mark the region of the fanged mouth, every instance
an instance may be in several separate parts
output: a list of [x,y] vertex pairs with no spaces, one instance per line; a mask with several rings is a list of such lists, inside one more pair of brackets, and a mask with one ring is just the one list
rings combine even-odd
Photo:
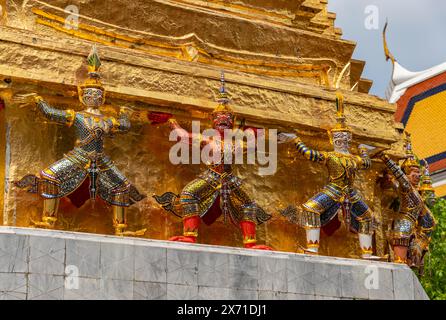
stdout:
[[229,124],[225,122],[221,122],[223,123],[219,123],[218,126],[220,128],[229,128]]

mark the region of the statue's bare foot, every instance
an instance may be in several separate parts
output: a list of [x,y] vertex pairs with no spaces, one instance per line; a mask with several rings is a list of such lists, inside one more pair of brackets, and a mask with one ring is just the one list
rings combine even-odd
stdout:
[[303,253],[309,255],[319,255],[318,251],[317,249],[309,248],[305,248],[301,246],[299,246],[299,251],[301,251],[297,253]]
[[196,243],[196,239],[195,237],[185,236],[175,236],[170,238],[169,237],[169,241],[183,242],[188,243]]
[[46,219],[42,221],[37,221],[31,220],[31,226],[36,228],[49,229],[54,229],[56,220],[52,220]]
[[273,251],[274,250],[270,247],[265,245],[255,245],[251,247],[247,247],[250,249],[263,250]]
[[375,261],[387,261],[387,257],[383,257],[372,255],[363,255],[362,254],[361,259]]
[[146,228],[143,229],[135,231],[117,231],[116,230],[115,235],[120,236],[127,236],[132,237],[143,236],[147,230]]

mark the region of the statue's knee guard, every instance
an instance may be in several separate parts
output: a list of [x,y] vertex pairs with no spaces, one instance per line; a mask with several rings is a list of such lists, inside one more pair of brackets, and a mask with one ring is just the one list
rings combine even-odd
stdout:
[[44,179],[40,179],[39,183],[38,184],[38,193],[46,199],[51,199],[60,198],[61,191],[60,190],[60,185],[58,182],[50,180]]
[[193,195],[186,193],[182,193],[180,196],[180,202],[182,210],[183,224],[183,236],[187,237],[191,237],[198,238],[198,231],[201,220],[200,216],[199,205],[199,201]]
[[130,185],[122,185],[121,187],[114,190],[112,191],[114,192],[101,197],[114,206],[125,207],[129,206],[130,205],[129,186]]
[[194,216],[199,215],[200,211],[199,210],[199,202],[197,198],[192,195],[183,193],[180,196],[180,200],[179,200],[182,210],[182,217],[185,218],[192,216]]
[[301,212],[299,222],[300,226],[306,230],[306,242],[307,240],[306,249],[309,254],[310,253],[317,254],[319,249],[320,237],[321,220],[319,214],[315,212],[305,210]]
[[126,207],[124,207],[113,205],[113,219],[114,225],[127,225],[126,216]]
[[254,223],[256,222],[256,218],[257,208],[255,204],[246,204],[242,206],[243,210],[243,216],[242,220],[245,221],[250,221]]
[[44,202],[43,214],[42,218],[42,222],[47,223],[51,226],[54,226],[57,220],[57,216],[60,200],[59,198],[55,198],[53,199],[45,199]]
[[301,213],[299,221],[300,226],[306,229],[314,229],[321,228],[321,223],[320,214],[311,211],[305,210],[301,212]]
[[359,221],[359,226],[358,233],[361,234],[368,235],[372,235],[374,231],[373,226],[373,222],[371,218],[367,219],[364,219]]

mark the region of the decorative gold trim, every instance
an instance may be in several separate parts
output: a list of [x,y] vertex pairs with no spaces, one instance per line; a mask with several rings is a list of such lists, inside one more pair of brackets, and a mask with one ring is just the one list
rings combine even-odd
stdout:
[[73,125],[75,118],[76,112],[74,110],[70,109],[69,109],[65,111],[68,115],[67,120],[67,124],[65,124],[69,127],[71,127]]
[[198,237],[198,231],[184,231],[183,234],[183,236]]
[[55,217],[46,216],[42,218],[42,221],[46,223],[55,223],[57,220],[57,218]]
[[373,248],[371,247],[366,247],[368,248],[362,247],[361,250],[363,254],[373,254]]
[[[221,12],[229,12],[234,15],[244,18],[252,19],[254,17],[259,15],[261,16],[274,18],[274,20],[268,18],[267,21],[276,24],[284,26],[291,27],[292,23],[291,22],[292,17],[282,14],[271,12],[242,5],[234,4],[226,2],[228,1],[212,0],[208,0],[207,3],[214,4],[213,10]],[[209,8],[207,7],[190,1],[184,0],[170,0],[170,1],[193,6],[203,8]],[[226,9],[228,8],[233,9],[238,11],[233,11]],[[277,21],[276,19],[279,19],[283,21]],[[216,7],[221,5],[221,8]],[[247,13],[241,13],[245,11]],[[285,21],[291,21],[286,23]]]
[[[140,37],[130,36],[106,30],[90,25],[83,23],[79,23],[77,30],[64,28],[65,18],[49,13],[33,7],[32,12],[37,16],[36,23],[46,26],[75,37],[111,46],[142,51],[150,54],[174,58],[187,61],[197,61],[202,63],[241,71],[251,73],[271,76],[301,78],[317,78],[322,85],[330,86],[328,72],[333,67],[328,64],[323,64],[299,63],[296,59],[296,63],[284,63],[267,61],[265,56],[260,56],[256,59],[237,58],[228,54],[220,54],[217,50],[223,51],[224,49],[218,48],[211,54],[201,46],[196,44],[193,38],[189,39],[168,39],[164,42],[150,40]],[[166,41],[183,41],[185,43],[177,44],[170,44]],[[193,48],[196,54],[190,55],[190,48]],[[331,61],[334,67],[337,64],[333,61]],[[109,40],[103,39],[105,37],[112,38]]]
[[255,237],[251,236],[247,236],[243,238],[243,243],[245,244],[249,244],[256,243],[256,237],[254,236]]
[[399,264],[407,264],[407,259],[402,258],[396,255],[395,254],[394,261],[392,262]]

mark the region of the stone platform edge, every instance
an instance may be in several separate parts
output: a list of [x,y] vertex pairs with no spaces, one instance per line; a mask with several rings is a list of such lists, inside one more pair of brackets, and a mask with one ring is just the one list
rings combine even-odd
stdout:
[[154,299],[264,300],[275,299],[287,300],[336,299],[424,300],[428,298],[417,277],[407,266],[392,263],[300,254],[285,252],[251,250],[240,248],[194,244],[64,231],[0,226],[0,299]]

